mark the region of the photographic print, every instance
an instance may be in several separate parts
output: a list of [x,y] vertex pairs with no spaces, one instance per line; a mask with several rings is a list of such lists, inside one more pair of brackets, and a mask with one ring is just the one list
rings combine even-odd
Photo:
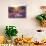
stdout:
[[11,18],[26,18],[26,6],[20,6],[16,7],[8,7],[8,17]]

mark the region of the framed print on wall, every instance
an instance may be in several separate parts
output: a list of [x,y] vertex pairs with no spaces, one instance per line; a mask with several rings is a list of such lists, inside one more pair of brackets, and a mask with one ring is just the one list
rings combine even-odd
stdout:
[[26,6],[19,6],[17,7],[8,7],[8,18],[26,18]]

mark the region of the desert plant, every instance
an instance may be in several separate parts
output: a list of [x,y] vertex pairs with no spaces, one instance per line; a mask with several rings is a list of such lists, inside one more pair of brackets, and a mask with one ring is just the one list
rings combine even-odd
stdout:
[[11,39],[12,36],[16,36],[18,32],[15,26],[6,26],[5,33],[8,38]]

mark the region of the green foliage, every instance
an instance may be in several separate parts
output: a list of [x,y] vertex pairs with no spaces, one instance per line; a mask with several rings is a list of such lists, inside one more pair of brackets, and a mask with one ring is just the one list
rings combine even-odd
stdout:
[[43,19],[43,17],[41,16],[37,16],[36,19],[39,19],[37,20],[42,21]]
[[6,32],[5,31],[6,37],[7,35],[10,39],[12,36],[16,36],[18,32],[19,31],[17,31],[15,26],[6,26],[6,30],[5,28]]
[[43,21],[45,19],[46,21],[46,14],[43,14],[36,16],[36,19],[40,21]]

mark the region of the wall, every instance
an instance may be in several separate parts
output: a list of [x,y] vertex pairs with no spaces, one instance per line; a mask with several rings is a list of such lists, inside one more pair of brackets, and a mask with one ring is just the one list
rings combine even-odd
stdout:
[[[17,27],[18,31],[19,31],[18,36],[21,36],[23,33],[24,36],[28,36],[28,37],[32,35],[34,33],[36,33],[36,29],[42,29],[46,30],[46,29],[39,26],[35,18],[36,15],[41,13],[40,6],[45,5],[46,5],[46,0],[0,0],[0,35],[4,34],[4,29],[6,25],[15,25]],[[21,5],[19,6],[24,5],[27,7],[27,17],[24,19],[16,19],[18,18],[14,19],[9,19],[8,16],[8,6],[18,6]]]

